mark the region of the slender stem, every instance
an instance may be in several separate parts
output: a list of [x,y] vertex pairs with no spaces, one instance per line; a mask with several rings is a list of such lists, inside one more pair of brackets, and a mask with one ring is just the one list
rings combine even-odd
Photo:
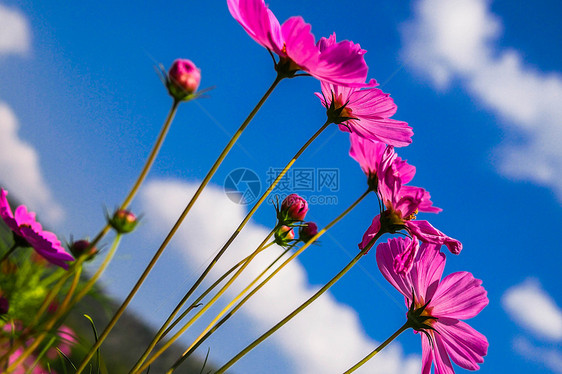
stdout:
[[14,243],[10,249],[0,258],[0,263],[1,263],[7,259],[15,250],[19,247],[18,244]]
[[76,296],[73,300],[71,307],[80,301],[90,290],[94,286],[96,282],[103,273],[113,257],[119,245],[122,236],[121,234],[117,234],[107,255],[103,262],[100,266],[96,272],[88,281]]
[[279,225],[276,225],[257,248],[241,266],[232,277],[206,305],[202,308],[173,336],[155,353],[137,370],[137,365],[132,369],[130,373],[139,373],[144,370],[176,341],[201,315],[207,311],[230,286],[238,277],[257,255],[266,244],[267,242],[278,228]]
[[399,329],[390,337],[386,340],[374,350],[360,361],[351,368],[347,370],[344,374],[349,374],[353,372],[360,367],[388,345],[391,342],[403,332],[411,326],[408,320],[403,326]]
[[367,246],[347,265],[325,285],[311,297],[273,327],[249,345],[217,371],[214,373],[217,374],[224,373],[225,371],[246,354],[288,322],[295,316],[307,307],[332,286],[346,273],[354,266],[384,233],[380,230],[371,240]]
[[[155,143],[148,157],[142,170],[134,184],[121,205],[119,210],[123,210],[127,208],[135,196],[153,164],[166,136],[177,111],[179,104],[182,102],[174,99],[172,105]],[[106,224],[102,230],[96,236],[91,242],[90,247],[91,248],[95,247],[104,236],[108,233],[111,228],[110,224]]]
[[174,99],[168,115],[149,156],[146,161],[144,166],[140,174],[135,183],[129,192],[129,193],[121,205],[119,209],[126,209],[131,202],[135,196],[153,164],[166,136],[181,101],[179,101]]
[[246,292],[290,250],[298,243],[294,243],[283,251],[265,270],[260,273],[252,283],[244,289],[240,295],[236,298],[226,307],[217,316],[207,327],[194,341],[186,350],[182,355],[173,365],[167,373],[171,373],[188,358],[190,354],[228,319],[236,311],[233,310],[217,323],[213,325],[238,299],[242,294]]
[[225,147],[214,164],[209,171],[196,192],[192,198],[151,260],[133,288],[114,315],[96,342],[92,347],[77,370],[76,374],[80,374],[84,369],[96,351],[101,345],[111,330],[119,319],[155,264],[191,209],[195,202],[214,174],[224,159],[236,142],[242,133],[276,87],[283,77],[278,75],[270,87]]
[[[165,336],[172,331],[172,330],[189,312],[199,305],[200,302],[217,286],[227,277],[247,261],[251,255],[248,256],[233,266],[218,279],[208,288],[176,319],[170,324],[180,308],[184,305],[187,300],[185,297],[181,300],[157,333],[143,354],[139,359],[135,365],[141,365],[159,341]],[[275,243],[271,242],[260,249],[263,250]]]
[[[160,340],[170,332],[189,312],[199,304],[203,298],[207,295],[219,284],[227,277],[250,258],[250,255],[249,255],[238,263],[232,267],[225,273],[220,277],[206,290],[172,323],[170,325],[164,332]],[[271,241],[271,243],[263,247],[262,250],[275,243]]]

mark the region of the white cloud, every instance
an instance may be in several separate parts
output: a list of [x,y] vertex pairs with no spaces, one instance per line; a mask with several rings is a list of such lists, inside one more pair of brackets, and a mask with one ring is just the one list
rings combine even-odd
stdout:
[[524,282],[509,289],[505,292],[502,298],[502,304],[504,308],[515,321],[535,334],[556,341],[562,341],[562,311],[552,298],[541,287],[539,282],[535,279],[528,278]]
[[415,18],[403,26],[404,49],[401,54],[406,63],[440,89],[445,89],[456,79],[460,80],[471,96],[504,121],[514,133],[524,139],[521,143],[504,144],[501,171],[507,175],[521,179],[528,179],[554,189],[562,200],[562,138],[562,127],[559,122],[562,117],[562,75],[558,72],[546,73],[531,67],[524,62],[521,53],[511,49],[502,49],[496,44],[503,24],[490,12],[488,0],[421,0],[416,3]]
[[28,52],[30,48],[31,35],[29,25],[26,17],[17,10],[5,6],[0,3],[0,56],[12,54],[24,54]]
[[18,134],[18,121],[12,110],[4,103],[0,102],[0,181],[13,197],[16,197],[31,209],[40,213],[49,220],[56,222],[63,218],[63,210],[52,198],[51,193],[44,180],[40,168],[38,155],[34,148],[22,140]]
[[562,374],[562,353],[554,349],[534,346],[528,339],[520,337],[520,338],[515,339],[513,344],[514,350],[527,359],[543,365],[555,373]]
[[[271,345],[264,351],[276,353],[257,358],[265,361],[270,374],[342,372],[358,361],[374,348],[376,343],[365,334],[354,310],[338,302],[327,292],[302,313],[268,339],[264,345]],[[233,318],[227,324],[241,324],[236,330],[237,336],[214,341],[210,362],[221,363],[244,347],[231,348],[235,341],[243,341],[244,346],[276,323],[313,294],[318,288],[308,285],[305,268],[297,261],[293,261],[239,311],[243,318]],[[192,211],[174,239],[174,243],[181,243],[180,260],[184,262],[185,273],[198,273],[230,235],[245,213],[242,206],[232,203],[219,188],[209,186],[194,206]],[[167,232],[195,190],[195,186],[176,181],[151,181],[144,187],[141,197],[147,225],[155,227],[160,234]],[[358,372],[381,373],[389,374],[416,373],[420,372],[420,357],[416,355],[404,356],[399,344],[395,343],[386,349]],[[222,273],[254,249],[268,233],[267,229],[250,222],[225,255],[217,265],[217,273]],[[274,245],[257,257],[228,294],[230,298],[247,284],[266,266],[283,251]],[[256,366],[242,360],[233,368],[242,372],[259,372]],[[217,359],[217,351],[225,354]],[[183,282],[179,279],[170,281]]]

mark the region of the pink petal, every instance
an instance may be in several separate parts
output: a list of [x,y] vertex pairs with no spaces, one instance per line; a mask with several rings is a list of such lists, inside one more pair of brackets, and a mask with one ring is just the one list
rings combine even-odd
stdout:
[[479,370],[479,364],[484,361],[483,356],[487,355],[488,343],[486,337],[465,323],[454,319],[439,319],[434,326],[438,332],[451,359],[458,365],[463,368],[470,370]]
[[286,55],[300,67],[305,71],[309,72],[317,67],[320,54],[320,52],[316,46],[313,34],[311,32],[311,25],[304,22],[303,17],[291,17],[283,24],[281,28],[286,48]]
[[[432,347],[430,343],[428,338],[424,335],[426,334],[421,333],[422,347],[422,369],[421,373],[424,374],[430,374],[431,372],[431,368],[433,360],[433,356]],[[432,332],[429,333],[432,334]]]
[[432,311],[432,315],[436,317],[443,317],[461,319],[471,318],[477,315],[488,303],[487,292],[482,286],[482,281],[474,278],[472,274],[468,272],[457,272],[449,275],[442,280],[432,299],[431,306],[433,307]]
[[318,66],[313,70],[307,71],[312,75],[321,80],[327,81],[337,85],[352,87],[371,87],[376,85],[376,81],[372,80],[366,84],[365,81],[367,76],[368,68],[363,56],[366,51],[362,50],[359,45],[349,41],[343,41],[335,44],[335,33],[329,40],[321,39],[317,45],[321,53],[318,62]]
[[[411,271],[415,259],[419,249],[419,241],[415,238],[409,241],[408,245],[403,252],[397,255],[394,260],[393,266],[396,273],[401,275],[405,275]],[[416,291],[416,296],[418,293],[416,289]]]
[[380,215],[377,215],[373,220],[371,224],[364,234],[362,240],[362,242],[358,245],[361,250],[365,249],[374,236],[378,233],[381,227],[380,222]]
[[376,253],[376,258],[378,267],[385,279],[390,283],[409,300],[411,300],[413,291],[415,286],[409,276],[405,276],[397,273],[394,268],[394,261],[397,256],[404,252],[405,248],[410,244],[410,240],[399,237],[390,239],[386,243],[382,243],[377,246]]
[[352,133],[350,135],[351,149],[350,147],[349,155],[357,161],[365,174],[369,177],[371,175],[376,173],[383,154],[386,148],[385,144],[378,142],[373,142]]
[[283,40],[281,32],[281,27],[278,20],[265,4],[263,0],[227,0],[228,7],[231,14],[241,25],[250,36],[259,44],[277,53],[281,51],[283,47]]
[[14,217],[8,201],[7,196],[8,192],[1,188],[0,195],[0,216],[4,221],[9,228],[17,234],[19,235],[19,230],[18,225]]
[[433,349],[432,351],[435,370],[434,371],[435,374],[455,374],[450,360],[448,355],[447,348],[445,344],[439,334],[432,333],[433,339]]
[[43,227],[36,221],[36,214],[33,212],[28,212],[27,208],[24,204],[16,208],[15,215],[15,219],[19,227],[20,226],[25,225],[31,227],[34,231],[41,232]]
[[54,241],[51,241],[42,236],[29,227],[22,227],[21,229],[22,237],[33,247],[36,252],[42,256],[48,261],[53,264],[61,267],[68,270],[68,266],[67,262],[75,259],[63,249],[58,240]]
[[423,299],[423,303],[426,303],[435,297],[434,295],[439,286],[439,282],[443,273],[446,261],[445,255],[439,251],[439,247],[431,244],[423,243],[419,249],[417,258],[410,273],[410,276],[415,287],[416,295],[419,295]]
[[408,145],[412,142],[411,138],[413,134],[411,127],[405,122],[395,120],[391,119],[381,118],[357,117],[361,119],[358,121],[353,120],[348,122],[353,132],[373,141],[377,141],[398,147],[403,147]]
[[443,233],[432,226],[428,221],[422,220],[416,220],[414,221],[407,221],[406,225],[408,229],[413,235],[417,237],[421,240],[428,243],[446,245],[450,251],[454,254],[459,254],[462,249],[462,243],[455,239],[451,238],[447,236]]

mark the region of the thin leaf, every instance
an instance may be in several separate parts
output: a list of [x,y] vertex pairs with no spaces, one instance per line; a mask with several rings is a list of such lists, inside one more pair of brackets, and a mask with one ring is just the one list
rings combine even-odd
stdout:
[[[57,347],[56,348],[60,356],[59,357],[63,358],[70,364],[75,371],[77,370],[77,367],[73,364],[72,360]],[[63,366],[65,373],[67,372],[66,367],[67,366],[63,364],[62,366]]]
[[[85,314],[83,316],[88,319],[92,327],[93,333],[94,333],[95,343],[97,343],[98,339],[97,328],[96,330],[95,324],[93,320],[89,315]],[[101,362],[100,355],[100,351],[99,347],[96,351],[96,358],[97,370],[97,374],[100,374],[100,360]]]

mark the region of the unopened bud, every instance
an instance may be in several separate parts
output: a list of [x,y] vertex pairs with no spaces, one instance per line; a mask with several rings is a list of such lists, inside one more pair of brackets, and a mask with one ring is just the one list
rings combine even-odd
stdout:
[[87,256],[84,260],[88,261],[92,260],[98,252],[98,249],[95,247],[91,247],[91,243],[87,240],[79,240],[70,244],[69,249],[73,256],[77,259],[83,256]]
[[197,68],[193,62],[187,59],[177,59],[172,64],[167,75],[166,84],[169,94],[177,100],[182,101],[188,100],[198,89],[201,79],[201,74],[200,69]]
[[308,210],[308,204],[305,199],[296,194],[291,194],[283,200],[280,209],[278,213],[278,218],[279,222],[284,223],[291,223],[297,221],[302,221],[305,217]]
[[307,242],[311,239],[318,233],[318,229],[317,225],[313,222],[306,222],[300,227],[299,232],[299,240],[303,242]]
[[129,211],[125,210],[117,210],[111,219],[109,219],[109,223],[117,232],[121,234],[133,232],[132,231],[137,227],[138,221],[135,215]]
[[295,235],[293,230],[291,227],[287,226],[280,226],[275,232],[275,243],[281,246],[286,246],[291,243],[294,239]]

